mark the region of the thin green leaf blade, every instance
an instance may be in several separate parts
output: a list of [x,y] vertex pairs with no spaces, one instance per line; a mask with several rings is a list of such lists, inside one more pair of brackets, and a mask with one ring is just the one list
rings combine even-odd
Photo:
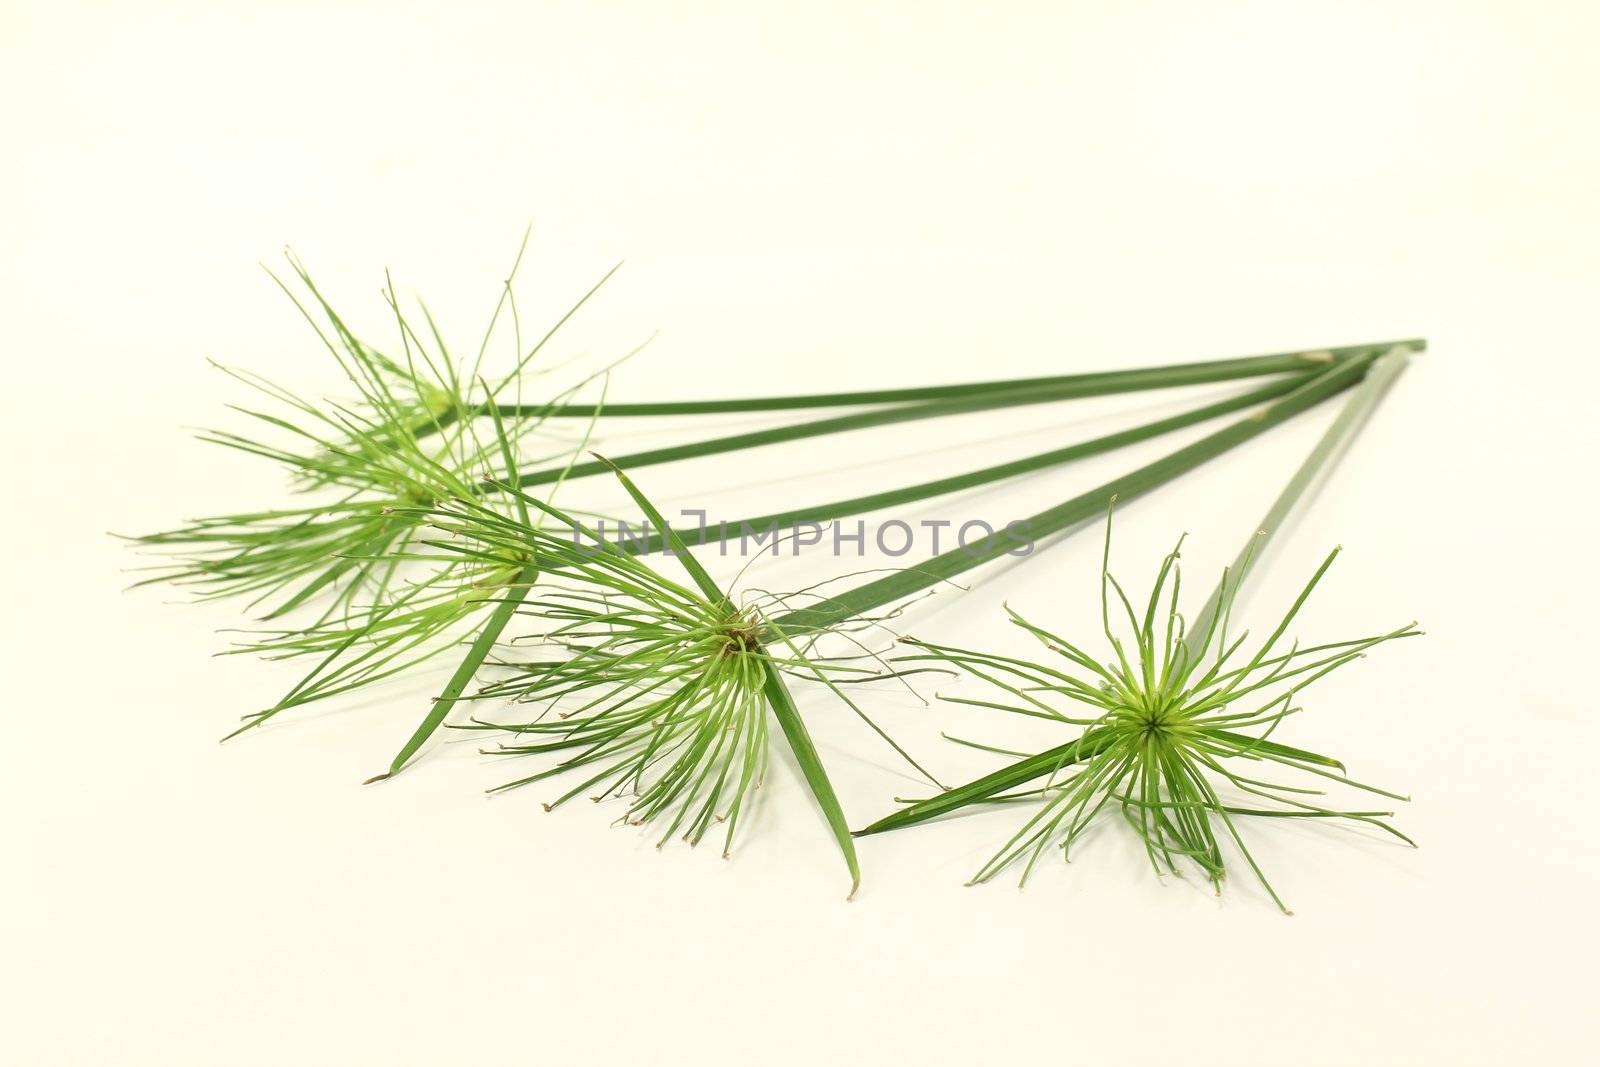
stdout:
[[852,879],[849,898],[853,898],[860,885],[860,869],[851,833],[847,821],[820,757],[777,667],[770,659],[763,659],[766,696],[805,779],[840,849]]

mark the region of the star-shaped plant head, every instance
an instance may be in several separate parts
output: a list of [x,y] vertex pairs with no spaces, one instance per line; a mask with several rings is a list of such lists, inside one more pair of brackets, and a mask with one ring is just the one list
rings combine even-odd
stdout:
[[[391,285],[383,292],[396,326],[395,356],[359,339],[322,294],[298,260],[288,262],[310,301],[273,275],[313,328],[357,395],[348,401],[311,401],[246,370],[221,369],[271,401],[265,408],[234,407],[264,430],[265,437],[219,430],[202,433],[200,439],[277,462],[289,471],[292,485],[307,500],[298,506],[219,515],[133,540],[167,558],[143,584],[166,581],[185,586],[202,598],[248,597],[251,611],[265,605],[268,620],[320,598],[323,623],[350,623],[352,613],[375,611],[409,595],[397,567],[416,531],[414,515],[438,501],[482,495],[489,482],[506,479],[505,442],[518,452],[536,432],[550,456],[523,456],[530,464],[572,456],[585,438],[547,432],[545,408],[523,402],[523,389],[540,370],[535,360],[558,329],[593,295],[608,274],[535,343],[525,346],[512,288],[514,264],[476,354],[458,359],[448,348],[424,305],[420,330],[403,311]],[[484,366],[492,341],[507,320],[516,358],[508,371],[489,379]],[[495,433],[486,433],[489,414],[496,417]]]
[[[379,557],[352,557],[357,564],[381,564],[387,573],[374,596],[306,625],[248,631],[229,653],[251,652],[272,659],[311,657],[314,665],[275,705],[249,714],[229,738],[260,725],[291,708],[348,693],[410,670],[468,641],[468,654],[386,772],[368,780],[379,781],[400,770],[438,727],[472,679],[534,582],[544,561],[532,551],[538,535],[533,498],[523,491],[516,444],[497,405],[487,408],[504,478],[470,484],[450,504],[475,517],[480,527],[499,531],[489,520],[530,532],[530,541],[519,546],[474,538],[472,529],[461,531],[437,523],[451,514],[440,499],[390,505],[383,512],[404,531]],[[558,485],[575,458],[569,454],[563,467],[543,472],[557,475],[540,483]],[[405,575],[390,593],[391,575],[404,569]],[[438,539],[456,532],[454,540]]]
[[823,658],[813,654],[816,633],[802,638],[782,631],[764,610],[788,599],[767,597],[740,604],[717,585],[645,496],[619,469],[616,474],[692,579],[687,584],[671,580],[638,556],[545,501],[510,492],[549,524],[501,515],[472,500],[453,501],[430,512],[431,545],[501,567],[528,566],[538,577],[515,611],[538,626],[532,640],[514,639],[494,664],[498,677],[460,699],[501,702],[533,712],[509,722],[485,712],[456,728],[507,733],[513,737],[488,751],[507,756],[551,756],[553,764],[494,790],[501,791],[564,775],[582,776],[545,806],[549,809],[580,795],[623,798],[627,805],[619,823],[664,825],[660,845],[678,835],[695,845],[714,824],[724,824],[724,855],[731,845],[751,791],[762,783],[768,763],[769,717],[778,724],[842,849],[854,881],[859,879],[854,851],[837,799],[785,682],[785,676],[823,682],[905,758],[911,759],[839,689],[839,683],[883,676],[877,667],[860,665],[861,656]]
[[[1058,846],[1065,856],[1100,813],[1112,808],[1139,837],[1157,874],[1179,874],[1183,860],[1196,866],[1220,890],[1225,871],[1224,839],[1237,849],[1275,902],[1287,911],[1244,842],[1242,824],[1256,818],[1340,819],[1373,826],[1411,843],[1384,820],[1393,812],[1325,807],[1320,787],[1266,780],[1256,768],[1270,766],[1396,800],[1405,798],[1350,779],[1336,759],[1277,742],[1272,736],[1287,719],[1302,710],[1299,700],[1311,685],[1385,642],[1420,634],[1413,623],[1379,635],[1307,646],[1281,645],[1291,624],[1340,551],[1331,552],[1267,638],[1246,655],[1248,633],[1229,638],[1231,610],[1240,582],[1225,571],[1214,610],[1203,611],[1196,632],[1188,633],[1177,605],[1181,583],[1178,546],[1164,558],[1141,613],[1109,571],[1110,517],[1101,577],[1102,625],[1111,655],[1101,659],[1008,609],[1010,619],[1066,661],[1058,666],[920,641],[908,641],[923,651],[907,659],[944,663],[1000,691],[993,699],[945,697],[957,703],[1049,719],[1082,729],[1077,739],[883,819],[862,833],[889,829],[970,803],[1034,796],[1042,801],[1038,809],[972,879],[980,883],[1019,863],[1024,881],[1048,846]],[[1043,787],[1018,788],[1044,777]]]

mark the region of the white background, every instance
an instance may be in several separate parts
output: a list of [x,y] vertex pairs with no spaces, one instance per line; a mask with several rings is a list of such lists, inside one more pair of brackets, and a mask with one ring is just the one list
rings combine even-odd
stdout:
[[[1594,418],[1600,8],[1586,3],[457,4],[5,3],[0,8],[6,496],[3,723],[0,727],[0,1059],[14,1063],[997,1063],[1592,1063],[1595,847],[1593,843]],[[1334,542],[1347,550],[1304,622],[1307,637],[1341,637],[1420,618],[1429,636],[1384,650],[1323,689],[1285,739],[1342,755],[1358,776],[1413,792],[1399,819],[1421,850],[1330,827],[1262,826],[1256,851],[1297,914],[1285,919],[1242,873],[1219,900],[1193,880],[1161,885],[1114,824],[1029,884],[961,885],[1019,818],[1014,808],[862,842],[865,885],[852,904],[834,847],[783,761],[732,862],[639,838],[587,803],[545,816],[533,791],[483,799],[507,769],[447,743],[397,781],[361,789],[407,733],[432,680],[346,707],[310,709],[234,744],[214,744],[238,715],[269,703],[292,677],[282,666],[210,656],[236,611],[122,588],[136,559],[105,534],[281,499],[276,473],[186,437],[243,396],[203,362],[213,356],[314,392],[336,383],[314,340],[261,270],[291,244],[356,321],[382,330],[382,269],[471,345],[530,218],[524,316],[545,322],[618,258],[628,263],[560,345],[560,356],[606,360],[660,331],[615,382],[613,399],[719,396],[1053,373],[1419,335],[1431,343],[1270,563],[1247,608],[1270,615]],[[653,471],[644,483],[670,507],[708,503],[733,515],[935,476],[1087,436],[1102,417],[1188,398],[1145,396],[908,427]],[[1331,413],[1327,408],[1123,511],[1118,569],[1141,585],[1169,540],[1188,529],[1194,591],[1233,553]],[[905,624],[925,636],[1021,649],[999,618],[1003,600],[1062,628],[1091,625],[1097,540],[1090,532],[918,609]],[[805,703],[848,813],[862,823],[916,787],[836,705]],[[874,708],[908,745],[954,779],[992,763],[937,739],[940,728],[993,738],[1012,726],[885,691]],[[908,514],[1013,518],[1119,472],[1122,455]],[[790,587],[812,577],[806,560],[762,564],[761,582]]]

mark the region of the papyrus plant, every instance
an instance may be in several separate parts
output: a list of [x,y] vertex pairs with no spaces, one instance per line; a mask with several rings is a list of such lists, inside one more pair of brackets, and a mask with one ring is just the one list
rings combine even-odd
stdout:
[[1323,797],[1329,785],[1394,801],[1408,798],[1349,778],[1339,759],[1285,743],[1279,728],[1304,710],[1305,695],[1317,682],[1390,641],[1421,635],[1414,622],[1358,638],[1302,644],[1287,634],[1340,551],[1332,551],[1263,639],[1234,629],[1234,603],[1257,555],[1312,482],[1333,459],[1405,364],[1405,349],[1386,355],[1289,483],[1190,626],[1180,611],[1182,541],[1162,560],[1147,598],[1136,604],[1110,570],[1111,524],[1108,513],[1100,577],[1101,654],[1008,608],[1009,621],[1039,641],[1053,658],[1038,660],[908,638],[910,664],[938,663],[980,682],[988,691],[981,697],[947,695],[953,703],[1054,721],[1072,732],[1070,740],[1032,755],[966,742],[1017,760],[972,782],[907,806],[858,832],[859,837],[899,828],[972,807],[1005,801],[1034,801],[1033,812],[973,877],[981,883],[1014,866],[1024,882],[1048,848],[1067,856],[1096,819],[1115,814],[1138,837],[1157,875],[1193,865],[1220,891],[1226,871],[1225,849],[1236,850],[1280,909],[1288,910],[1248,847],[1243,829],[1251,821],[1285,819],[1340,820],[1369,826],[1412,844],[1387,821],[1393,811],[1339,806]]

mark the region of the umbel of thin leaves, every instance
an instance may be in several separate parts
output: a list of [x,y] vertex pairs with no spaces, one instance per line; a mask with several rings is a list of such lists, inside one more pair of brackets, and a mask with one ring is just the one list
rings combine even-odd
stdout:
[[677,835],[696,845],[714,825],[721,824],[725,856],[753,791],[762,784],[768,763],[769,716],[775,718],[844,850],[853,878],[859,878],[843,817],[785,683],[784,675],[823,682],[908,761],[918,766],[838,688],[838,683],[880,675],[876,669],[811,654],[818,634],[794,641],[765,614],[761,602],[738,604],[711,580],[657,510],[619,470],[616,474],[678,556],[692,583],[675,582],[550,504],[505,487],[517,502],[556,521],[553,530],[461,500],[428,513],[435,549],[502,569],[524,568],[537,577],[516,604],[516,614],[537,621],[537,643],[519,642],[497,661],[499,677],[465,699],[506,703],[530,713],[513,722],[485,712],[457,728],[506,732],[512,739],[489,750],[498,756],[551,756],[552,765],[499,787],[497,792],[565,775],[577,780],[546,805],[547,810],[579,796],[624,798],[623,823],[661,825],[660,845]]
[[[289,260],[317,313],[283,285],[357,394],[350,402],[311,401],[250,372],[224,369],[270,402],[263,408],[235,408],[269,433],[264,438],[231,431],[207,431],[201,439],[273,461],[286,468],[304,504],[197,519],[176,529],[135,538],[139,545],[170,557],[148,581],[172,581],[206,598],[248,597],[251,609],[268,602],[267,618],[276,618],[309,601],[323,601],[320,624],[348,625],[400,599],[412,599],[397,563],[416,531],[410,516],[437,501],[481,494],[486,481],[502,477],[505,447],[519,448],[546,423],[539,406],[521,404],[525,373],[555,330],[525,350],[509,278],[478,351],[471,360],[452,356],[424,308],[425,326],[414,327],[391,290],[384,294],[395,319],[395,357],[358,338],[323,296],[298,260]],[[483,363],[497,324],[509,318],[516,365],[490,383]],[[510,409],[491,434],[484,433],[483,413],[500,406]],[[545,436],[551,459],[570,455],[582,440],[565,445]],[[593,293],[593,289],[556,324],[558,329]]]
[[[1038,808],[972,879],[981,883],[1016,865],[1024,882],[1047,848],[1070,851],[1094,821],[1110,812],[1137,835],[1155,872],[1177,874],[1188,864],[1221,890],[1227,849],[1236,849],[1280,908],[1287,910],[1246,845],[1245,824],[1262,819],[1338,819],[1371,826],[1412,843],[1385,821],[1392,811],[1336,808],[1323,795],[1327,783],[1398,801],[1407,798],[1349,779],[1338,760],[1276,741],[1278,728],[1302,710],[1301,699],[1313,684],[1383,643],[1420,634],[1414,623],[1377,635],[1305,646],[1285,640],[1289,627],[1340,551],[1331,552],[1274,628],[1259,642],[1229,632],[1237,582],[1224,573],[1217,610],[1191,635],[1178,608],[1181,544],[1163,559],[1141,612],[1109,571],[1110,519],[1101,580],[1102,626],[1110,655],[1097,658],[1069,640],[1010,611],[1010,619],[1060,657],[1056,665],[912,640],[922,651],[908,659],[942,661],[998,690],[992,699],[946,697],[954,702],[1044,718],[1082,729],[1076,740],[1016,765],[1013,781],[1048,776],[1044,787],[981,799],[1038,798]],[[907,820],[892,815],[866,832]]]
[[621,821],[637,825],[659,818],[666,823],[659,845],[683,827],[685,839],[696,845],[714,821],[726,823],[724,856],[731,843],[748,792],[762,783],[768,763],[763,632],[759,619],[680,588],[654,582],[645,595],[667,610],[644,613],[637,598],[555,588],[529,603],[549,620],[565,620],[545,637],[559,659],[510,665],[510,677],[484,688],[480,697],[506,697],[539,710],[529,722],[512,723],[475,720],[477,726],[511,732],[522,740],[487,750],[498,755],[560,754],[555,766],[498,787],[503,790],[576,771],[589,775],[547,805],[547,810],[582,794],[625,796],[630,804]]

